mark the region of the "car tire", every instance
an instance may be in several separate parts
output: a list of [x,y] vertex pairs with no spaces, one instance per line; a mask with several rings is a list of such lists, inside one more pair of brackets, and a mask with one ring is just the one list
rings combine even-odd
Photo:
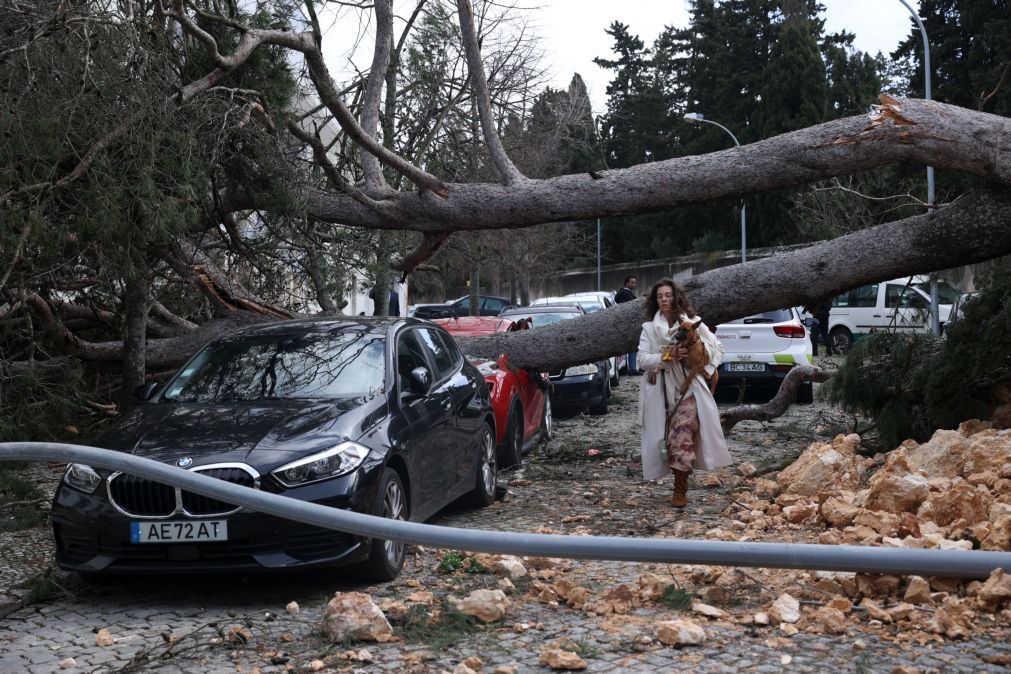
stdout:
[[813,386],[812,382],[805,382],[798,388],[797,393],[796,402],[799,404],[808,404],[813,403]]
[[608,411],[608,399],[610,398],[611,392],[610,381],[606,378],[603,394],[599,403],[594,405],[590,405],[589,410],[590,414],[597,415],[605,415]]
[[487,507],[493,504],[496,498],[498,473],[497,452],[492,431],[490,425],[485,425],[479,435],[476,477],[476,484],[472,491],[468,493],[466,499],[469,504],[479,508]]
[[546,442],[553,439],[553,413],[550,396],[549,394],[545,393],[544,398],[544,407],[540,429],[542,440]]
[[498,449],[498,466],[502,469],[509,469],[520,465],[522,460],[523,432],[523,416],[520,405],[517,401],[511,406],[508,425],[503,442]]
[[[389,581],[397,577],[402,569],[406,555],[406,543],[375,538],[371,540],[369,557],[355,568],[356,575],[363,580],[378,581]],[[405,520],[409,519],[408,504],[408,494],[398,473],[390,468],[384,468],[377,493],[377,502],[373,511],[375,515],[398,520]]]
[[831,331],[829,336],[834,350],[838,353],[843,354],[847,354],[852,347],[854,342],[852,334],[847,328],[839,326],[835,328]]

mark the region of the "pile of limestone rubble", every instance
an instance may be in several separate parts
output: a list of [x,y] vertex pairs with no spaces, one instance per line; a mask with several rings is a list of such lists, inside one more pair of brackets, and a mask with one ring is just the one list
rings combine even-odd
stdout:
[[[914,646],[937,640],[967,638],[986,628],[1005,630],[1011,623],[1011,575],[997,569],[986,579],[968,581],[951,578],[713,567],[665,567],[669,574],[642,573],[636,581],[589,589],[578,562],[467,553],[465,561],[481,571],[472,584],[485,586],[468,592],[455,577],[426,587],[414,579],[405,583],[412,593],[374,603],[367,594],[337,593],[324,619],[332,640],[397,640],[398,625],[420,604],[429,620],[437,622],[446,606],[503,630],[543,629],[540,624],[523,622],[526,603],[582,612],[590,619],[635,620],[642,648],[697,645],[712,641],[708,625],[744,625],[767,630],[772,643],[802,632],[843,634],[857,627],[892,629],[890,638]],[[910,440],[888,454],[868,459],[858,454],[860,437],[840,434],[830,443],[814,443],[774,480],[752,475],[737,479],[738,492],[722,526],[704,533],[706,537],[740,541],[769,540],[895,547],[1009,551],[1011,534],[1011,430],[997,430],[990,422],[964,422],[957,431],[939,431],[922,446]],[[587,664],[563,644],[547,644],[540,654],[541,664],[554,669],[583,669]],[[670,593],[691,587],[682,615],[671,620]],[[461,673],[480,671],[479,658],[456,669]],[[517,670],[505,665],[494,670],[503,674]],[[755,472],[753,467],[741,466],[741,473]],[[741,591],[751,599],[740,603]],[[657,609],[646,614],[635,609]]]

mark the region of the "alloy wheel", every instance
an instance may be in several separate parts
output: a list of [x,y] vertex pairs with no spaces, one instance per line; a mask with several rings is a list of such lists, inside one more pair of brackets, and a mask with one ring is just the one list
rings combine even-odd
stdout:
[[497,478],[497,468],[496,453],[494,441],[490,431],[485,431],[482,439],[481,458],[480,456],[483,488],[486,494],[495,494]]
[[[406,497],[399,481],[390,481],[387,485],[384,495],[384,516],[390,519],[402,521],[406,519]],[[384,542],[384,551],[391,564],[396,565],[404,552],[404,543],[387,538]]]

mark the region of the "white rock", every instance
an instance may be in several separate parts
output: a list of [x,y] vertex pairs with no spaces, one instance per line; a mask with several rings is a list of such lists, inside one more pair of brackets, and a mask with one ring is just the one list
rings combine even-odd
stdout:
[[456,609],[462,613],[476,617],[484,623],[494,622],[504,617],[511,602],[501,590],[494,590],[480,589],[472,591],[464,600],[449,596],[449,601]]
[[299,613],[300,607],[298,603],[294,601],[290,601],[286,606],[286,612],[290,615],[294,615]]
[[710,618],[723,619],[729,617],[729,614],[721,609],[701,602],[692,602],[692,611]]
[[381,610],[368,594],[357,592],[342,593],[338,591],[325,609],[324,626],[332,642],[338,643],[348,640],[384,640],[392,635],[392,628]]
[[788,593],[784,593],[777,598],[768,611],[770,617],[777,622],[788,623],[796,623],[800,618],[800,606],[798,600],[794,598]]
[[681,619],[670,621],[665,621],[657,624],[657,637],[663,643],[669,645],[697,645],[703,643],[706,639],[706,634],[702,627],[690,620]]

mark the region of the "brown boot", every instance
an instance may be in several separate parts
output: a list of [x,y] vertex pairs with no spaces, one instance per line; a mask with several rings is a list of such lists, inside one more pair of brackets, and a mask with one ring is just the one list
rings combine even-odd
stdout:
[[674,470],[674,487],[671,502],[672,506],[676,508],[683,508],[687,506],[687,499],[686,495],[688,486],[688,478],[691,471],[684,471]]

